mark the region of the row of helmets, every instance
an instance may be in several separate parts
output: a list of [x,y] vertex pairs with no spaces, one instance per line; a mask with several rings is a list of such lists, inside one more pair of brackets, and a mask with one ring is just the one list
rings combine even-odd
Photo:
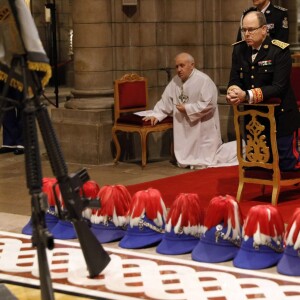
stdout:
[[[271,205],[256,205],[249,209],[247,216],[243,218],[238,202],[231,195],[219,196],[212,198],[206,210],[201,204],[198,194],[190,193],[182,193],[178,195],[167,212],[161,193],[156,189],[151,188],[136,192],[132,197],[124,185],[106,185],[100,188],[96,182],[90,180],[84,184],[79,194],[86,199],[98,199],[100,208],[86,208],[82,213],[84,219],[89,223],[91,230],[101,243],[106,243],[119,241],[119,247],[129,249],[136,249],[156,246],[156,253],[168,255],[177,255],[191,253],[191,258],[196,261],[210,263],[216,263],[232,260],[235,267],[246,269],[263,269],[277,265],[278,273],[294,276],[300,276],[300,208],[295,211],[286,229],[281,216],[277,208]],[[46,226],[56,239],[72,239],[77,238],[73,224],[69,221],[59,218],[57,201],[63,211],[64,205],[59,192],[59,188],[55,178],[43,178],[43,191],[48,197],[49,208],[45,216]],[[23,234],[32,234],[32,218],[22,229]]]

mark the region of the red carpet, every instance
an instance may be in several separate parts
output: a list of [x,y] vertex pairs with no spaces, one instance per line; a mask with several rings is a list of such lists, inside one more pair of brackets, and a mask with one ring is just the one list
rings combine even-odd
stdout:
[[[139,184],[126,186],[132,195],[137,191],[149,188],[155,188],[159,190],[167,207],[169,207],[179,193],[197,193],[204,206],[207,207],[209,200],[215,196],[230,194],[228,195],[236,196],[238,184],[238,166],[234,166],[230,167],[210,168],[204,170],[192,171],[186,174],[179,175],[157,180],[146,182]],[[245,184],[241,202],[240,203],[243,214],[246,215],[250,207],[260,204],[271,204],[271,187],[266,187],[264,196],[261,193],[259,185],[249,184]],[[290,186],[292,187],[282,187],[279,197],[278,204],[278,208],[286,224],[297,206],[300,207],[300,187]]]

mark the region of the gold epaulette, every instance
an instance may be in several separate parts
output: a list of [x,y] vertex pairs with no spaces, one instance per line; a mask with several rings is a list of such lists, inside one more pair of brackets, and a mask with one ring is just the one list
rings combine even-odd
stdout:
[[287,11],[288,9],[277,5],[273,5],[274,7],[278,9],[283,11]]
[[272,44],[277,46],[281,48],[282,49],[284,49],[290,45],[290,44],[283,42],[279,40],[274,39],[273,41],[272,39]]
[[244,42],[244,40],[239,40],[241,41],[238,41],[232,44],[232,46],[234,46],[242,42]]

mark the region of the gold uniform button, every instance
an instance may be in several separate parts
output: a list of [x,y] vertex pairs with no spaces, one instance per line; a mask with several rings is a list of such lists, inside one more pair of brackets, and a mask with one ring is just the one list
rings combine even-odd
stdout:
[[255,78],[253,77],[255,76],[251,75],[251,79]]
[[284,112],[284,109],[281,109],[282,112]]
[[252,85],[250,86],[253,88],[256,86]]
[[256,67],[252,66],[251,69],[254,69]]

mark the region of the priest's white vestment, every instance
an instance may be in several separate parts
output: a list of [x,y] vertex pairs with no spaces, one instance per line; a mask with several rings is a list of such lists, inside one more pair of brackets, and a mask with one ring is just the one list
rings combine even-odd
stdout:
[[[216,86],[209,76],[195,68],[184,83],[176,74],[167,86],[162,96],[153,109],[153,116],[161,121],[169,115],[173,115],[174,152],[177,162],[180,167],[203,168],[203,167],[216,166],[233,165],[237,163],[236,156],[236,145],[234,141],[226,144],[222,144],[218,109],[217,105],[218,93]],[[177,110],[176,104],[185,103],[186,114]]]

